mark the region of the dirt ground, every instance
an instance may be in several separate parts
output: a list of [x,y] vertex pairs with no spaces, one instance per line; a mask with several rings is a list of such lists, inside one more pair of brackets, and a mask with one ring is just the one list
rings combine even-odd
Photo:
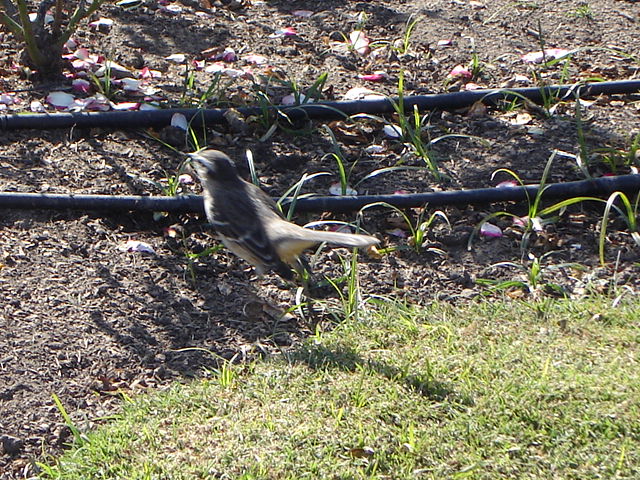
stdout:
[[[0,209],[0,458],[0,479],[27,478],[37,473],[33,460],[60,452],[70,435],[52,398],[55,393],[80,429],[93,428],[118,409],[122,396],[163,387],[170,382],[204,375],[223,358],[240,361],[293,346],[310,333],[309,319],[285,310],[296,303],[296,288],[271,275],[258,280],[248,266],[222,250],[207,256],[192,256],[215,244],[197,216],[107,215],[94,212],[9,211]],[[214,77],[205,70],[194,71],[193,87],[185,91],[185,66],[165,58],[182,52],[189,61],[209,61],[206,49],[234,48],[237,58],[228,68],[251,69],[257,84],[270,77],[268,93],[275,104],[291,92],[291,80],[305,92],[322,73],[329,73],[322,98],[340,101],[352,87],[366,87],[386,95],[395,93],[400,72],[405,71],[405,95],[463,90],[470,82],[486,88],[528,86],[590,79],[619,80],[638,79],[640,4],[634,1],[468,1],[464,0],[366,1],[270,1],[161,4],[148,0],[130,11],[109,3],[96,15],[114,20],[111,29],[80,28],[77,43],[136,72],[147,66],[160,76],[146,81],[164,106],[183,106],[208,89]],[[498,168],[510,168],[526,182],[537,182],[552,151],[580,152],[574,101],[558,102],[550,117],[531,107],[432,112],[426,118],[430,139],[449,134],[481,137],[486,143],[466,137],[448,138],[432,146],[443,178],[436,181],[426,168],[395,171],[362,181],[357,191],[371,194],[490,187],[510,178],[505,174],[491,175]],[[487,214],[504,210],[526,216],[524,204],[444,208],[452,229],[436,221],[421,252],[408,247],[407,229],[391,211],[365,213],[363,227],[396,250],[380,258],[359,254],[361,293],[426,303],[436,300],[465,302],[486,290],[476,279],[519,279],[521,271],[491,266],[506,261],[531,265],[520,249],[522,234],[507,217],[495,221],[505,232],[501,238],[480,237],[467,249],[469,234]],[[169,176],[177,175],[181,157],[152,137],[170,138],[171,131],[68,130],[0,132],[0,187],[1,191],[159,195]],[[634,295],[638,288],[639,256],[623,221],[611,221],[607,244],[608,267],[599,267],[597,245],[602,206],[580,204],[533,237],[529,252],[543,259],[545,281],[558,284],[566,295],[578,296],[619,286]],[[308,183],[304,191],[325,195],[336,180],[331,141],[319,122],[295,132],[280,129],[270,135],[258,119],[247,119],[240,127],[225,124],[207,132],[206,142],[242,161],[245,150],[251,148],[262,185],[274,196],[281,195],[306,172],[333,172]],[[585,142],[591,155],[587,162],[591,175],[631,172],[630,165],[620,165],[614,172],[597,149],[628,150],[640,128],[638,95],[593,98],[581,108]],[[398,141],[385,137],[381,123],[371,120],[330,123],[357,180],[380,167],[424,165]],[[20,47],[9,33],[2,33],[0,93],[18,92],[4,113],[28,111],[32,102],[69,87],[70,79],[34,85],[13,68]],[[251,79],[224,76],[216,95],[220,105],[247,105],[256,103]],[[548,67],[525,63],[521,57],[542,47],[578,50],[570,59]],[[318,276],[340,277],[343,252],[324,249],[311,260]],[[551,182],[585,179],[574,158],[560,154],[551,168]],[[339,45],[360,24],[376,53],[365,55]],[[317,294],[326,298],[317,320],[330,329],[338,296],[327,287]],[[456,65],[468,66],[477,60],[473,79],[447,78]],[[126,252],[120,247],[130,240],[147,242],[156,253]],[[326,215],[296,216],[298,224],[320,219],[355,220],[355,215]],[[409,21],[418,19],[405,52],[401,44]],[[244,60],[250,53],[266,57],[266,65],[251,65]],[[386,77],[375,83],[358,77],[384,70]],[[294,27],[298,35],[276,35],[284,27]],[[514,288],[505,293],[516,298],[530,295]],[[174,141],[180,150],[189,151],[183,136]],[[199,186],[184,184],[182,192],[199,192]],[[120,91],[117,101],[132,100]]]

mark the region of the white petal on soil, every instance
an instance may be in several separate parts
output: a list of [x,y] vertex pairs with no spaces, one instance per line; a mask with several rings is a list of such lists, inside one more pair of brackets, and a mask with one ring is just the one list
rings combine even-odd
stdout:
[[172,116],[171,121],[171,126],[179,128],[185,131],[189,130],[188,129],[188,123],[186,118],[184,114],[178,113],[176,113]]
[[57,92],[52,92],[46,97],[46,101],[50,104],[57,108],[69,108],[73,104],[75,100],[74,96],[68,93],[64,92],[56,91]]
[[102,17],[95,21],[89,23],[89,25],[94,27],[96,26],[100,26],[111,27],[114,23],[115,22],[111,19],[106,18]]
[[370,145],[365,148],[365,152],[369,154],[376,154],[384,152],[387,149],[382,145],[377,145],[373,144],[375,145]]
[[401,128],[397,125],[393,124],[388,124],[383,127],[383,129],[384,133],[390,138],[399,138],[402,136],[402,132]]
[[128,241],[118,246],[118,250],[125,252],[134,252],[155,254],[156,253],[152,246],[147,243],[139,241],[133,240],[128,240]]
[[[337,196],[341,196],[342,194],[342,188],[340,183],[336,182],[331,185],[329,189],[329,193],[332,195]],[[345,191],[345,195],[357,195],[357,191],[349,186],[347,184]]]
[[141,84],[141,80],[138,80],[131,78],[128,77],[126,78],[121,79],[121,82],[125,91],[134,92],[136,92],[140,90]]
[[36,100],[35,100],[30,103],[30,109],[32,112],[41,113],[45,111],[45,107],[44,106],[40,101]]
[[186,59],[186,55],[181,53],[175,53],[164,58],[167,60],[176,63],[184,63]]
[[375,99],[384,98],[384,95],[376,92],[372,90],[365,87],[354,87],[347,91],[343,98],[345,100]]

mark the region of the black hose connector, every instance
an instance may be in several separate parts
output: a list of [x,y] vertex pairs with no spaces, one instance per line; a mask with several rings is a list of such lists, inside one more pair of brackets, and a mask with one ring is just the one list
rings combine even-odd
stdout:
[[[225,123],[225,112],[229,109],[161,109],[141,111],[82,112],[70,112],[35,114],[20,114],[0,115],[0,130],[21,129],[84,128],[93,128],[97,127],[122,129],[133,128],[162,127],[170,124],[174,114],[181,112],[194,127],[206,126]],[[405,111],[411,112],[416,105],[420,111],[436,109],[449,110],[468,107],[479,101],[490,104],[502,99],[510,101],[525,98],[537,103],[542,103],[547,98],[590,97],[606,94],[626,94],[640,92],[640,80],[628,80],[582,84],[506,89],[485,89],[441,94],[410,96],[404,97]],[[272,106],[265,109],[270,115],[281,112],[293,121],[306,119],[329,120],[341,119],[358,113],[381,114],[394,113],[394,103],[399,102],[398,98],[381,98],[377,99],[353,101],[310,103],[298,106]],[[259,107],[242,107],[237,109],[244,117],[264,115],[264,110]]]
[[[513,202],[531,200],[537,196],[540,188],[537,184],[521,187],[486,188],[454,191],[430,192],[425,193],[357,196],[328,196],[301,198],[296,200],[295,209],[301,212],[353,212],[373,203],[384,202],[402,209],[429,206],[488,204],[499,202]],[[0,192],[0,209],[23,209],[101,211],[113,212],[130,211],[160,211],[172,213],[204,213],[202,196],[190,195],[170,197],[49,194],[6,192]],[[589,180],[549,184],[545,186],[542,195],[543,200],[558,199],[566,199],[584,196],[603,197],[618,191],[631,195],[640,191],[640,174],[620,175]],[[285,209],[291,200],[291,198],[284,202]]]

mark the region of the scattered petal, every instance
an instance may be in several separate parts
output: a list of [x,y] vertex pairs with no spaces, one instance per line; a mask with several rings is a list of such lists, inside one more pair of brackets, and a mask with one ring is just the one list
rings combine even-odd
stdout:
[[262,65],[267,63],[267,58],[263,56],[255,54],[249,54],[243,57],[243,58],[246,62],[257,65]]
[[[332,195],[337,196],[341,196],[342,194],[342,187],[341,183],[337,182],[331,185],[329,189],[329,193]],[[347,185],[345,189],[345,195],[357,195],[357,191],[349,186]]]
[[483,86],[472,82],[470,82],[464,85],[464,89],[468,91],[481,89],[484,88]]
[[519,186],[517,182],[514,180],[508,180],[500,182],[496,186],[496,188],[510,188],[517,187]]
[[124,252],[128,252],[132,253],[133,252],[154,254],[156,253],[152,246],[147,243],[139,241],[133,240],[128,240],[128,241],[118,246],[118,250]]
[[513,80],[518,83],[522,83],[527,84],[531,83],[531,80],[527,76],[519,74],[515,74],[517,75],[514,75]]
[[528,222],[528,218],[527,216],[523,217],[519,217],[515,216],[512,220],[513,225],[521,228],[525,228],[525,227]]
[[308,97],[301,93],[298,94],[297,99],[295,93],[290,94],[285,96],[281,99],[281,104],[287,106],[304,104],[305,103],[314,103],[314,99]]
[[376,154],[384,152],[387,149],[382,145],[369,145],[364,149],[366,153],[371,154]]
[[532,116],[529,113],[525,112],[519,112],[516,116],[516,117],[510,120],[510,124],[518,126],[525,125],[529,123],[533,120]]
[[358,78],[362,80],[374,82],[380,82],[384,80],[387,76],[386,72],[379,71],[372,74],[360,75],[358,75]]
[[107,75],[111,78],[122,78],[129,77],[133,74],[129,69],[115,62],[109,60],[105,60],[98,70],[95,71],[95,75],[98,77],[102,77]]
[[179,5],[175,3],[172,3],[165,6],[161,7],[161,10],[165,11],[172,14],[177,14],[182,12],[183,10],[182,6]]
[[30,110],[33,112],[40,113],[45,112],[45,108],[43,104],[39,101],[37,100],[33,100],[30,104]]
[[236,61],[237,57],[234,49],[230,47],[226,47],[223,52],[220,53],[213,58],[216,60],[221,60],[225,62],[232,62]]
[[570,50],[558,48],[550,48],[543,51],[530,52],[520,57],[526,63],[540,63],[545,60],[551,60],[561,58],[567,56],[576,52],[576,50]]
[[90,91],[91,87],[91,83],[85,79],[77,78],[72,81],[72,89],[77,92],[86,93]]
[[140,102],[121,102],[119,103],[111,103],[111,108],[112,106],[113,110],[119,111],[128,110],[137,110],[140,108],[141,104]]
[[161,107],[159,105],[150,103],[142,103],[140,106],[139,110],[142,111],[159,110]]
[[451,39],[444,39],[438,41],[437,44],[438,47],[447,47],[452,46],[453,42]]
[[385,233],[387,233],[393,236],[400,238],[407,238],[407,233],[403,230],[399,228],[395,228],[397,229],[390,230]]
[[179,113],[175,113],[171,118],[171,126],[179,128],[185,131],[188,131],[188,122],[184,114]]
[[143,1],[141,0],[121,0],[117,2],[116,1],[116,5],[122,7],[120,8],[128,9],[132,9],[142,5]]
[[206,61],[204,60],[193,60],[192,63],[196,70],[197,71],[202,71],[205,67]]
[[473,75],[472,74],[467,68],[462,66],[463,65],[457,65],[449,72],[448,77],[451,78],[462,78],[471,79]]
[[296,11],[291,11],[292,15],[300,17],[307,18],[311,17],[314,13],[313,11],[307,10],[294,10]]
[[531,221],[532,227],[534,231],[539,232],[543,231],[543,225],[542,220],[541,218],[536,216],[531,219]]
[[273,34],[269,35],[269,38],[277,38],[282,37],[293,36],[297,35],[297,31],[292,27],[284,27],[286,28],[276,30]]
[[185,185],[189,185],[194,183],[194,180],[192,176],[188,174],[180,174],[178,178],[178,183],[181,184]]
[[343,98],[345,100],[350,100],[373,99],[377,99],[384,98],[384,94],[377,93],[365,87],[354,87],[347,91]]
[[409,193],[409,192],[405,190],[401,189],[394,191],[393,194],[400,195],[410,194]]
[[18,102],[16,100],[15,94],[11,94],[5,93],[4,94],[0,94],[0,104],[7,105],[11,105]]
[[355,51],[361,55],[365,55],[369,54],[371,50],[369,46],[370,41],[363,31],[359,30],[355,30],[350,33],[350,42],[352,47]]
[[181,53],[175,53],[177,54],[172,54],[164,58],[167,60],[171,62],[178,63],[184,63],[186,59],[186,55]]
[[393,124],[388,124],[383,127],[383,129],[384,133],[390,138],[398,138],[402,137],[402,130],[400,126]]
[[99,18],[99,19],[89,23],[90,27],[99,29],[101,31],[107,31],[113,26],[114,22],[112,19],[104,18]]
[[140,91],[141,87],[141,80],[137,80],[132,78],[127,78],[120,79],[120,82],[122,86],[124,91],[132,92],[136,92]]
[[67,51],[71,51],[77,48],[77,41],[74,39],[71,38],[65,42],[64,47]]
[[143,67],[138,74],[139,78],[144,79],[159,78],[162,76],[161,72],[156,70],[152,70],[147,67]]
[[46,97],[46,101],[53,106],[58,109],[67,109],[73,104],[75,100],[74,96],[68,93],[64,92],[56,91],[57,92],[52,92]]
[[487,222],[485,222],[480,229],[480,235],[485,236],[491,238],[497,238],[503,236],[502,230],[497,226]]

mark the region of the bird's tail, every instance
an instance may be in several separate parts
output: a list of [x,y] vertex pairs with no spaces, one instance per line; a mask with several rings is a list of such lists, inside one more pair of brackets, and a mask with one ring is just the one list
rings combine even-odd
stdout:
[[305,229],[307,232],[307,239],[317,242],[326,242],[330,244],[348,247],[358,247],[362,248],[377,244],[381,241],[372,236],[360,234],[351,234],[338,232],[320,231]]

